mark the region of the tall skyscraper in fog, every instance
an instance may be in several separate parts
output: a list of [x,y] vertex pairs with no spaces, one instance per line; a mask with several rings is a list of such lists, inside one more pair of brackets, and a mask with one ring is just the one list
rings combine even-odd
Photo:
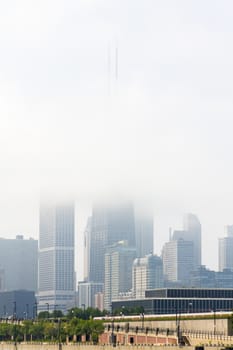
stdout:
[[223,271],[225,269],[229,269],[233,271],[233,228],[232,224],[230,227],[229,225],[225,227],[225,234],[228,236],[221,238],[219,238],[218,248],[219,258],[218,256],[219,264],[219,271]]
[[201,264],[201,258],[202,250],[201,252],[202,247],[201,240],[202,239],[201,234],[201,225],[196,215],[188,213],[184,215],[183,224],[183,230],[187,232],[185,240],[194,242],[193,243],[193,247],[194,251],[193,250],[194,264],[194,268],[198,268]]
[[91,237],[92,219],[93,218],[89,217],[88,218],[86,226],[84,233],[84,281],[88,281],[90,273],[90,255]]
[[40,208],[40,221],[39,244],[39,298],[38,311],[50,309],[51,310],[57,309],[66,312],[69,307],[73,306],[75,287],[74,256],[74,203],[66,203],[64,204],[42,204]]
[[153,253],[154,235],[154,227],[153,216],[148,214],[143,214],[137,211],[135,215],[135,231],[136,245],[137,257],[141,258]]
[[185,214],[183,218],[183,230],[178,230],[174,231],[173,236],[173,240],[184,239],[182,240],[194,242],[193,243],[193,257],[194,269],[197,269],[200,265],[201,267],[201,225],[197,217],[193,214],[188,213],[190,214]]
[[111,304],[112,300],[117,299],[129,292],[131,293],[132,285],[132,268],[133,262],[136,256],[136,251],[135,247],[130,247],[126,241],[121,241],[107,248],[105,255],[105,265],[104,272],[105,270],[104,293],[104,309],[111,311]]
[[135,234],[134,211],[133,205],[130,203],[123,203],[123,204],[94,206],[92,213],[90,238],[89,243],[89,273],[88,280],[93,282],[104,283],[104,256],[108,247],[117,242],[122,240],[127,241],[129,247],[135,247]]

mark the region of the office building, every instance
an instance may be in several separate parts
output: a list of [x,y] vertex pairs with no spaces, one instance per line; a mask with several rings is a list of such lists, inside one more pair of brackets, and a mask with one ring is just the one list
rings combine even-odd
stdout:
[[142,258],[146,256],[146,255],[153,254],[154,236],[154,223],[153,216],[148,214],[143,213],[138,210],[137,210],[135,214],[135,232],[136,246],[137,256],[138,258]]
[[125,240],[128,242],[129,247],[135,247],[135,232],[134,213],[134,209],[131,203],[122,203],[120,204],[114,204],[98,205],[94,206],[92,213],[90,238],[89,243],[89,258],[85,258],[89,265],[89,273],[87,280],[93,282],[104,283],[105,276],[104,269],[104,257],[107,248],[118,241]]
[[84,281],[88,281],[89,280],[90,272],[90,256],[91,238],[92,221],[92,217],[88,217],[88,218],[84,233]]
[[186,233],[185,238],[182,238],[188,241],[192,241],[193,243],[193,250],[194,268],[201,266],[201,261],[202,261],[201,257],[202,253],[202,249],[201,238],[202,240],[201,233],[202,235],[201,225],[196,215],[189,213],[184,215],[183,222],[183,229]]
[[141,298],[145,297],[145,291],[148,289],[160,288],[164,286],[163,275],[163,263],[161,258],[155,255],[150,254],[142,258],[138,258],[134,260],[133,265],[133,279],[132,283],[133,287],[133,296],[136,298]]
[[38,311],[47,310],[51,311],[55,309],[60,310],[65,313],[74,305],[75,289],[74,255],[74,203],[51,204],[43,203],[40,208],[40,221],[39,244],[39,288],[38,299],[39,297]]
[[233,249],[233,225],[227,225],[229,226],[225,226],[225,234],[228,236],[221,238],[219,238],[218,243],[218,251],[219,267],[219,271],[223,271],[225,269],[229,269],[233,271],[233,253],[232,255]]
[[96,294],[101,293],[103,293],[103,285],[102,283],[90,282],[79,282],[78,285],[78,307],[82,308],[83,307],[87,308],[90,307],[95,308],[95,298]]
[[34,291],[19,290],[15,291],[0,292],[0,318],[13,319],[30,319],[35,318],[37,312],[36,311],[37,304],[36,303],[35,295]]
[[194,313],[209,312],[213,309],[213,312],[222,311],[232,311],[233,307],[233,289],[228,289],[186,288],[162,288],[164,289],[148,290],[145,294],[145,298],[141,299],[134,299],[122,301],[123,300],[114,300],[112,304],[113,311],[123,307],[128,308],[143,307],[145,314],[168,314],[181,315],[185,313]]
[[136,249],[129,246],[127,241],[121,241],[113,245],[108,248],[105,254],[105,267],[104,296],[104,309],[111,311],[111,306],[112,300],[117,299],[131,291],[132,287],[132,268],[133,262],[136,256]]
[[38,241],[33,239],[26,239],[21,235],[17,235],[15,239],[10,239],[0,238],[0,291],[6,291],[21,290],[21,289],[37,292],[38,266]]
[[182,239],[172,240],[164,244],[162,252],[164,278],[169,281],[174,282],[178,282],[184,285],[186,285],[189,283],[191,270],[192,272],[194,268],[193,257],[193,242],[189,241],[186,241]]

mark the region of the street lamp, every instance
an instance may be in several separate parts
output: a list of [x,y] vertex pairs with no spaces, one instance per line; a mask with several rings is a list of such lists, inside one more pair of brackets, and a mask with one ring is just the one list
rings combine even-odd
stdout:
[[37,302],[34,303],[33,312],[33,318],[34,320],[37,316]]
[[49,303],[46,303],[47,307],[48,318],[47,316],[48,319],[49,317]]
[[85,311],[85,307],[86,305],[85,304],[81,304],[81,305],[83,308],[83,314],[84,314],[83,318],[86,319]]
[[188,313],[190,313],[190,309],[191,309],[193,304],[191,303],[193,302],[189,302],[188,307]]
[[16,319],[16,301],[14,301],[13,304],[13,319]]
[[216,309],[214,305],[213,311],[212,309],[214,320],[214,335],[216,335]]
[[142,330],[144,330],[144,312],[143,312],[139,315],[141,316],[142,326]]

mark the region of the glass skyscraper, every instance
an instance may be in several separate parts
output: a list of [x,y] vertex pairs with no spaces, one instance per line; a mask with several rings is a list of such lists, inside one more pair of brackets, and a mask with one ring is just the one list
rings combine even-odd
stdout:
[[56,309],[65,312],[73,305],[75,289],[74,253],[74,203],[50,204],[46,204],[42,203],[40,209],[40,221],[39,244],[39,276],[38,311],[46,310],[51,311]]

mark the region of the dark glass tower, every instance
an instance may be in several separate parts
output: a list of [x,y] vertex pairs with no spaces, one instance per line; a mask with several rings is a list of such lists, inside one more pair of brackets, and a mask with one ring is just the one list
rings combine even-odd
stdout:
[[134,209],[132,203],[123,203],[125,204],[113,205],[100,205],[94,206],[92,213],[92,221],[90,238],[89,275],[89,281],[104,283],[104,256],[108,247],[119,241],[127,241],[129,247],[135,247],[135,234],[134,213]]

